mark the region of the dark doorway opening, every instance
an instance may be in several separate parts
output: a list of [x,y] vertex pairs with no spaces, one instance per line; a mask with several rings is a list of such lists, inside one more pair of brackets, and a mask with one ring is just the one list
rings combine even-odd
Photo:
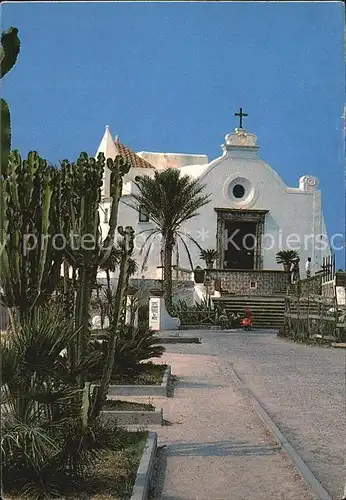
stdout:
[[227,250],[225,244],[224,263],[224,269],[254,269],[255,267],[256,230],[257,224],[256,222],[248,222],[226,221],[225,226],[225,231],[227,238]]

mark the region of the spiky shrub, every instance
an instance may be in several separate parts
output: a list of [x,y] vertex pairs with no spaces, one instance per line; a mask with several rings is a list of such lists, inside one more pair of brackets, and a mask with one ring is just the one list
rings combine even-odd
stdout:
[[195,304],[190,305],[184,300],[179,300],[175,302],[172,309],[172,313],[181,320],[182,324],[198,325],[207,324],[215,324],[215,310],[212,306],[210,297],[204,299],[200,302],[195,301]]
[[58,170],[52,167],[35,152],[30,152],[26,160],[22,160],[18,151],[12,151],[9,156],[8,166],[1,174],[0,209],[1,230],[0,279],[2,289],[1,301],[10,311],[13,325],[15,315],[23,322],[34,315],[36,309],[46,302],[54,290],[59,279],[62,257],[60,237],[55,237],[60,234],[59,207],[59,190],[60,174]]
[[207,267],[212,267],[214,262],[217,258],[218,257],[218,253],[216,250],[212,249],[203,249],[200,254],[200,258],[206,262]]
[[[125,326],[116,333],[116,344],[114,362],[112,369],[112,377],[129,374],[137,369],[139,364],[152,358],[160,358],[166,349],[159,343],[154,331],[143,326],[136,327],[130,326]],[[89,376],[93,379],[97,379],[102,369],[102,366],[108,350],[107,332],[106,339],[101,341],[92,341],[90,345],[92,351],[101,352],[103,357],[99,365],[93,371],[89,371]],[[108,329],[108,335],[111,333]]]
[[[13,488],[24,496],[31,493],[39,497],[51,498],[57,485],[53,485],[59,476],[74,476],[81,475],[97,456],[98,445],[94,438],[92,427],[82,425],[74,397],[77,389],[73,383],[76,377],[62,352],[77,334],[70,322],[64,320],[59,313],[51,310],[41,310],[34,319],[21,324],[4,340],[1,346],[1,356],[2,376],[1,380],[2,400],[1,439],[2,478],[5,491]],[[98,362],[97,353],[93,353],[88,363],[77,367],[77,371],[87,371],[89,364]]]

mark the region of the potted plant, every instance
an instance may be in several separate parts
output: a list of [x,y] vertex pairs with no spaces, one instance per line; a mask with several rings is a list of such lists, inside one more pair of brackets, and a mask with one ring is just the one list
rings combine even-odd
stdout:
[[284,271],[289,272],[291,269],[292,263],[298,259],[299,259],[298,251],[294,250],[283,250],[276,253],[276,262],[283,265]]
[[208,268],[209,269],[213,268],[214,262],[218,256],[218,252],[216,250],[212,249],[208,249],[204,250],[201,250],[200,257],[201,259],[205,261],[207,269]]

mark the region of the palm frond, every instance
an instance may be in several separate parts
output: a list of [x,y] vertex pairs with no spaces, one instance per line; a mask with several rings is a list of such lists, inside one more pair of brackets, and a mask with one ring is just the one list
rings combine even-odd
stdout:
[[156,235],[156,236],[161,232],[157,229],[152,229],[150,234],[148,236],[144,242],[141,246],[140,249],[140,255],[142,255],[142,253],[145,247],[149,242],[152,237]]
[[[143,272],[149,258],[150,253],[152,246],[154,242],[154,240],[153,239],[147,247],[146,252],[144,256],[141,268],[141,272]],[[141,249],[142,252],[142,248],[144,248],[143,246]]]
[[202,249],[200,245],[197,240],[196,240],[189,234],[185,233],[184,236],[185,237],[186,237],[190,240],[196,245],[199,250],[203,250]]
[[299,257],[298,251],[294,250],[283,250],[276,253],[276,262],[279,264],[291,263]]
[[128,264],[128,268],[129,276],[133,276],[137,271],[138,269],[138,265],[135,259],[130,258]]
[[188,247],[186,243],[180,233],[177,233],[177,235],[183,244],[187,254],[189,261],[192,272],[193,271],[194,267],[191,255]]
[[168,228],[174,231],[180,227],[181,223],[193,217],[198,214],[198,210],[210,201],[209,195],[202,194],[205,186],[201,184],[198,179],[193,180],[188,176],[180,176],[180,172],[175,169],[169,169],[162,171],[156,171],[153,178],[146,176],[140,177],[135,183],[139,191],[132,196],[133,201],[127,204],[137,211],[140,205],[147,212],[151,219],[159,228],[163,234]]

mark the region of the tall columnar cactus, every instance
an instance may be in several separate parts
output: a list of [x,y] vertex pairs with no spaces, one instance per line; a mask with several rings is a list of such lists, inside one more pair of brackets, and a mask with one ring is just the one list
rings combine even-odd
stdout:
[[[71,238],[64,252],[69,263],[77,273],[77,288],[75,310],[75,323],[80,329],[74,345],[69,349],[69,355],[72,366],[80,364],[86,359],[90,337],[89,311],[92,289],[95,284],[99,266],[104,263],[113,247],[117,224],[118,206],[122,190],[123,176],[130,170],[130,164],[120,156],[116,156],[115,160],[107,159],[107,166],[111,172],[111,195],[112,199],[109,231],[106,239],[102,243],[99,213],[98,209],[101,199],[101,191],[105,159],[101,152],[97,159],[87,157],[87,153],[82,153],[76,163],[71,164],[66,160],[62,162],[62,216],[65,235],[71,233]],[[80,375],[78,382],[79,387],[83,388],[85,384],[85,375]]]
[[[7,31],[2,33],[1,40],[0,54],[1,74],[1,79],[7,74],[14,65],[17,59],[20,49],[20,42],[17,28],[12,27]],[[3,173],[6,169],[8,164],[8,159],[11,147],[11,134],[10,111],[7,103],[2,97],[0,102],[1,106],[1,121],[0,125],[1,133],[1,169]]]
[[[76,327],[81,329],[69,351],[70,359],[73,367],[79,365],[85,355],[87,349],[89,326],[89,306],[92,289],[96,277],[95,268],[97,269],[98,256],[100,243],[98,206],[100,201],[100,194],[104,164],[104,159],[101,155],[97,160],[88,157],[87,153],[82,153],[76,163],[69,163],[66,159],[62,163],[62,222],[64,229],[64,234],[69,235],[65,249],[65,256],[68,262],[77,273],[77,285],[75,311],[75,321]],[[81,378],[79,385],[84,387],[84,382]]]
[[106,360],[101,379],[100,384],[95,393],[91,415],[92,419],[98,417],[102,408],[108,392],[114,362],[117,334],[118,336],[119,330],[125,323],[127,290],[131,271],[131,257],[134,247],[134,231],[132,227],[128,226],[124,229],[119,226],[118,231],[123,238],[121,244],[121,260],[119,276],[114,307],[109,330],[108,349]]
[[23,161],[17,150],[10,153],[7,170],[2,172],[0,198],[0,235],[0,280],[2,289],[1,300],[4,305],[21,320],[32,318],[37,307],[41,305],[50,297],[56,286],[59,278],[62,259],[62,252],[56,249],[62,246],[58,236],[60,232],[59,215],[59,182],[60,174],[58,170],[50,166],[35,152],[30,152],[27,159]]

